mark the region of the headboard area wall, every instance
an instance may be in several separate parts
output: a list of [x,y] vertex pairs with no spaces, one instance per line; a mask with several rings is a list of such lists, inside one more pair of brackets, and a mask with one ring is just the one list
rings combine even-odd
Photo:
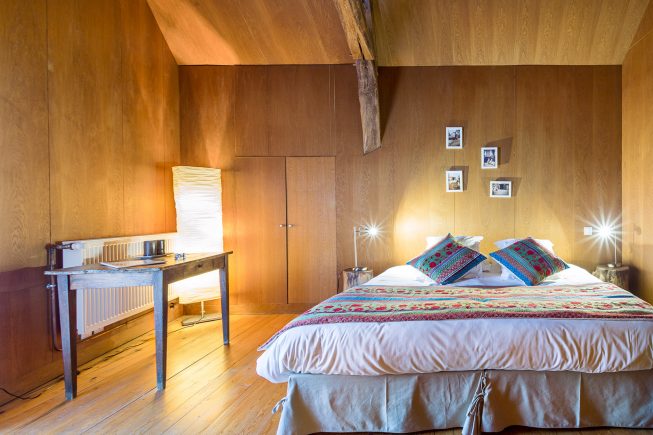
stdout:
[[[610,258],[610,251],[593,246],[589,237],[583,236],[583,227],[603,215],[618,218],[621,208],[621,66],[399,67],[379,69],[382,148],[363,156],[356,74],[353,66],[180,66],[182,163],[223,168],[225,211],[234,192],[230,187],[234,158],[249,156],[336,156],[337,260],[339,270],[353,265],[352,226],[373,221],[381,226],[382,236],[370,246],[361,248],[362,263],[379,271],[412,258],[424,247],[426,235],[453,234],[484,234],[483,251],[490,252],[494,240],[531,235],[552,240],[558,253],[565,259],[589,268]],[[445,126],[464,126],[464,146],[462,150],[445,150]],[[498,170],[481,170],[481,146],[498,146],[501,161]],[[464,170],[464,193],[445,192],[445,171],[454,168]],[[500,178],[512,181],[513,198],[490,198],[489,181]],[[239,217],[225,212],[225,246],[236,251],[231,225]]]

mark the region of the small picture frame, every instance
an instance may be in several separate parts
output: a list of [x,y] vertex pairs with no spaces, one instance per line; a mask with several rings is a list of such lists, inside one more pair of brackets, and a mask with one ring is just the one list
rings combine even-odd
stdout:
[[446,173],[446,192],[463,192],[463,170],[447,170]]
[[481,147],[481,169],[497,169],[499,164],[499,160],[498,147]]
[[446,149],[463,149],[463,127],[446,127]]
[[497,198],[510,198],[512,195],[512,181],[507,181],[500,180],[496,181],[490,181],[490,197]]

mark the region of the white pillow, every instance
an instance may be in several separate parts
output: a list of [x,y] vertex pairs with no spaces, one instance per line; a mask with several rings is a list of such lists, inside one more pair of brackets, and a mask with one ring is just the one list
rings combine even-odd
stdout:
[[[494,243],[499,249],[503,249],[509,246],[522,239],[510,238],[511,239],[506,239],[494,242]],[[553,248],[554,244],[550,240],[544,239],[534,239],[537,243],[541,245],[553,254],[556,255]]]
[[[501,264],[501,279],[510,280],[521,280],[507,268]],[[499,249],[503,249],[509,246],[522,239],[511,238],[493,242]],[[550,240],[546,239],[533,239],[540,245],[550,252],[555,255],[553,248],[553,244]]]
[[[455,240],[462,245],[478,252],[480,252],[480,242],[485,238],[482,236],[468,236],[463,235],[459,236],[454,236]],[[462,278],[479,277],[483,270],[483,261],[468,271]],[[434,246],[447,236],[427,236],[426,241],[426,250]]]
[[[460,236],[454,236],[454,239],[459,243],[464,246],[474,250],[480,253],[480,242],[485,238],[482,236],[466,236],[462,235]],[[427,236],[426,241],[426,250],[434,246],[446,237],[446,236]]]

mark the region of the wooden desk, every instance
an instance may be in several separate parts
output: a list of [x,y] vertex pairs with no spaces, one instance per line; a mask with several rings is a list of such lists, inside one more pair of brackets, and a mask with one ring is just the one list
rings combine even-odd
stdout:
[[233,252],[210,254],[187,254],[185,260],[176,260],[172,257],[166,257],[166,262],[161,264],[123,269],[112,269],[97,264],[46,271],[46,275],[56,275],[60,315],[66,400],[70,400],[77,396],[77,358],[76,291],[86,288],[109,288],[153,285],[154,300],[157,388],[162,391],[166,385],[166,372],[168,309],[168,284],[210,271],[219,269],[220,273],[223,338],[225,346],[229,343],[228,255]]

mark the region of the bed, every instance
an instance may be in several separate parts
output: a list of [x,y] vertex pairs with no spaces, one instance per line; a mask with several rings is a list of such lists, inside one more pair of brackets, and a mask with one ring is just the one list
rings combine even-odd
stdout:
[[394,266],[369,282],[327,299],[287,325],[260,348],[265,351],[257,361],[257,373],[272,382],[288,382],[278,433],[351,432],[356,431],[405,432],[462,427],[464,433],[493,432],[515,425],[543,428],[571,428],[597,426],[653,428],[653,307],[625,290],[599,280],[581,268],[572,265],[535,286],[525,286],[498,273],[481,273],[445,286],[435,284],[411,266]]

